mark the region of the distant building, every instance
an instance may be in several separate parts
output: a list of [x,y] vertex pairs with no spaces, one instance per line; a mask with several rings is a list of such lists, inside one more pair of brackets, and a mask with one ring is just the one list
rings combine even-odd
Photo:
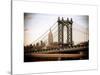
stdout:
[[44,47],[45,46],[45,42],[41,41],[41,45],[39,46]]
[[51,45],[53,42],[53,35],[51,31],[51,28],[50,31],[48,34],[48,45]]

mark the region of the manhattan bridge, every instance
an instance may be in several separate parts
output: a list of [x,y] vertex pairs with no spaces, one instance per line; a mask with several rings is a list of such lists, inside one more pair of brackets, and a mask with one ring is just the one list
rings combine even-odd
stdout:
[[[58,19],[47,31],[34,41],[28,46],[25,46],[24,49],[24,60],[25,62],[32,61],[45,61],[60,60],[74,60],[79,59],[77,60],[84,59],[89,59],[89,34],[88,32],[90,31],[84,31],[80,30],[82,29],[86,30],[87,29],[81,26],[83,25],[79,25],[72,20],[74,19],[70,18],[65,19],[62,17],[58,17]],[[78,42],[75,42],[74,38],[75,36],[78,40],[79,38],[78,33],[80,33],[83,38],[85,38],[81,41],[77,43]],[[74,31],[79,32],[73,35],[73,33]],[[49,40],[48,37],[48,33],[50,33],[51,31],[51,33],[49,37]],[[73,24],[77,24],[77,26],[76,26]]]

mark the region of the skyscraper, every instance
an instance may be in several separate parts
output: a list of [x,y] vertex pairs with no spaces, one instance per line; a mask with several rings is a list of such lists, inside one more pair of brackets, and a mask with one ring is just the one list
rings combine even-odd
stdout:
[[53,43],[53,35],[51,30],[50,28],[50,32],[48,34],[48,45],[54,44]]

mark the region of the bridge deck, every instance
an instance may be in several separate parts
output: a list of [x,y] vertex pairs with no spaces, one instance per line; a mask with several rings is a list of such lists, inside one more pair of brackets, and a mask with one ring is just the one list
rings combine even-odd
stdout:
[[52,57],[56,58],[60,57],[64,58],[62,57],[67,58],[79,58],[84,55],[80,54],[43,54],[39,53],[41,54],[37,53],[32,53],[31,55],[34,57],[40,57],[40,58],[44,57],[48,57],[48,58]]

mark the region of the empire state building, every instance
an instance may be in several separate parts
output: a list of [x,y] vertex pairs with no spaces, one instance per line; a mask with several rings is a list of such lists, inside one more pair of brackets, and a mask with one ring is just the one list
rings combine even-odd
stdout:
[[53,42],[53,35],[51,31],[51,28],[50,31],[48,34],[48,45],[51,45]]

